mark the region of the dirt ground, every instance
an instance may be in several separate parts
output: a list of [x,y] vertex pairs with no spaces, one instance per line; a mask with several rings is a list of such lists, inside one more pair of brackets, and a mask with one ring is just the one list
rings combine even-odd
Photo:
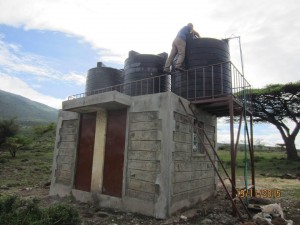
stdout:
[[[168,219],[164,220],[160,220],[130,212],[122,212],[118,210],[103,208],[98,207],[92,204],[81,203],[76,201],[71,197],[61,198],[54,196],[48,196],[49,190],[49,186],[37,186],[32,187],[0,189],[0,195],[5,194],[17,194],[25,198],[36,197],[41,200],[41,205],[46,206],[60,202],[72,205],[79,210],[82,220],[82,225],[148,225],[152,225],[191,224],[224,224],[229,225],[242,224],[240,220],[236,217],[231,216],[232,209],[231,204],[221,186],[219,184],[217,195],[213,198],[208,199],[189,210],[180,212]],[[281,198],[253,198],[249,200],[249,203],[259,204],[261,205],[273,203],[281,203],[284,213],[286,219],[294,220],[294,225],[300,225],[300,201],[297,197],[299,193],[289,192],[288,187],[292,187],[290,191],[293,191],[293,187],[300,185],[300,180],[294,180],[270,178],[257,178],[257,188],[284,188]],[[238,205],[246,221],[252,221],[247,218],[246,213],[241,209],[241,205]],[[251,223],[254,224],[265,224],[263,223]],[[275,223],[278,224],[286,224],[284,223]],[[251,213],[254,215],[255,211]]]

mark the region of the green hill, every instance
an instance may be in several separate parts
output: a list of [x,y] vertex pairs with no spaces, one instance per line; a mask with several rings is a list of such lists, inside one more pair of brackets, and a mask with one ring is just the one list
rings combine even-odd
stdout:
[[46,105],[30,100],[21,96],[0,90],[0,119],[7,119],[16,117],[18,121],[22,123],[29,124],[36,124],[43,123],[56,122],[58,113],[58,110],[50,107]]

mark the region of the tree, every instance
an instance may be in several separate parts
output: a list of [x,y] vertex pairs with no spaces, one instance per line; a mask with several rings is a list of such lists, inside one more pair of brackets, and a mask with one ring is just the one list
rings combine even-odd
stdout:
[[25,138],[21,136],[15,136],[13,137],[9,137],[7,138],[5,143],[2,146],[9,151],[12,157],[15,158],[16,154],[17,151],[25,147],[29,143],[28,139]]
[[[298,160],[299,158],[295,144],[295,140],[299,132],[300,126],[300,80],[299,82],[284,84],[286,85],[278,84],[274,84],[268,85],[264,88],[258,89],[254,89],[252,93],[252,101],[254,109],[254,122],[267,122],[273,124],[279,131],[281,135],[286,146],[287,155],[287,159],[292,160]],[[287,120],[294,122],[295,126],[291,131],[287,125]]]
[[19,126],[16,122],[15,119],[10,119],[8,120],[0,120],[0,150],[3,150],[3,148],[8,138],[13,137],[19,132]]

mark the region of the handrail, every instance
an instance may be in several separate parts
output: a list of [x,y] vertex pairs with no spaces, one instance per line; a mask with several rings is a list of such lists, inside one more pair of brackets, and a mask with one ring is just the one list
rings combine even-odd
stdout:
[[[168,74],[164,74],[146,78],[134,81],[116,85],[74,95],[69,96],[67,100],[71,100],[81,98],[92,95],[112,91],[117,91],[124,94],[132,96],[136,96],[171,91],[185,98],[190,101],[197,100],[204,98],[217,98],[222,96],[231,94],[239,101],[242,103],[246,100],[248,107],[251,107],[251,86],[242,73],[235,67],[231,61],[224,62],[213,64],[206,66],[197,67],[181,72],[174,72],[171,76]],[[175,84],[176,77],[182,79],[187,82],[181,82]],[[170,81],[172,76],[172,82]],[[172,89],[170,88],[172,83]]]

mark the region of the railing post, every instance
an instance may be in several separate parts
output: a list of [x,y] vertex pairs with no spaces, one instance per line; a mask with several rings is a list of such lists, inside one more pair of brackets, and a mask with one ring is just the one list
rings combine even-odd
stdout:
[[188,71],[186,71],[186,77],[187,83],[186,96],[187,96],[186,99],[188,99],[189,86],[188,85]]
[[224,87],[223,80],[223,62],[221,65],[221,95],[225,94],[224,93],[224,88],[223,85]]
[[194,73],[195,79],[194,77],[195,87],[195,93],[194,100],[196,100],[197,96],[197,72],[196,74],[197,70],[198,69],[193,70],[196,71]]
[[214,98],[214,66],[212,66],[212,98]]
[[159,75],[158,79],[159,77],[159,86],[158,93],[162,92],[161,91],[160,89],[161,85],[161,80],[160,79],[161,77]]
[[205,69],[203,66],[203,97],[205,97]]

